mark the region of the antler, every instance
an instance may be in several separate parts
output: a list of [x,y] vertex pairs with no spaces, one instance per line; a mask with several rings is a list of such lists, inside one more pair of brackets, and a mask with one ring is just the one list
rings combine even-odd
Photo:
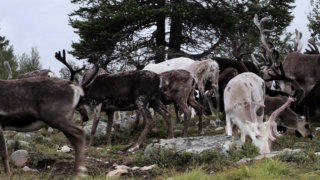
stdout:
[[294,42],[294,51],[298,52],[302,52],[301,51],[303,47],[301,40],[302,38],[302,33],[300,32],[296,29],[295,28],[295,32],[296,36]]
[[64,49],[62,52],[62,56],[61,53],[61,51],[56,52],[55,54],[55,58],[66,66],[69,70],[71,74],[70,79],[70,81],[74,81],[75,75],[85,69],[85,66],[84,66],[80,69],[74,70],[70,64],[66,61],[66,53]]
[[320,54],[319,50],[317,46],[314,38],[313,37],[309,39],[308,42],[309,43],[308,46],[310,49],[311,50],[306,50],[305,54]]
[[258,16],[259,15],[255,14],[254,21],[254,23],[258,28],[260,32],[260,36],[261,40],[262,43],[267,56],[266,57],[270,63],[272,63],[277,62],[278,58],[278,53],[275,49],[273,44],[266,41],[265,35],[268,34],[269,34],[275,31],[275,29],[271,30],[265,29],[263,28],[263,24],[266,22],[271,21],[271,18],[267,17],[262,18],[259,22]]
[[8,75],[7,80],[12,79],[13,75],[12,77],[12,70],[9,62],[8,61],[4,61],[4,65],[7,69],[9,74]]
[[241,50],[244,44],[245,43],[241,42],[240,43],[238,46],[234,48],[233,55],[238,61],[241,61],[243,57],[244,56],[249,55],[253,52],[248,51],[241,53]]
[[276,140],[276,138],[272,136],[272,131],[274,132],[277,137],[281,136],[281,135],[277,130],[277,123],[275,121],[276,117],[284,110],[288,107],[289,107],[291,103],[295,101],[295,99],[291,97],[288,97],[288,98],[285,104],[284,104],[273,112],[270,117],[268,121],[267,120],[267,125],[269,137],[272,141]]

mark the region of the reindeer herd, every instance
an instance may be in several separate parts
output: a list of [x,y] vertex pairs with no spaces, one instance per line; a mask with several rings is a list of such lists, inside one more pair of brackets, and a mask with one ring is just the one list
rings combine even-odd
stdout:
[[[199,118],[198,129],[200,135],[204,129],[202,120],[208,106],[218,122],[221,118],[226,120],[226,134],[232,136],[234,124],[240,131],[241,141],[245,142],[248,135],[251,139],[253,144],[258,147],[261,153],[269,153],[271,149],[269,142],[277,139],[273,136],[279,136],[287,129],[295,130],[297,135],[305,137],[311,137],[310,116],[316,117],[318,112],[320,72],[320,55],[314,40],[310,40],[310,50],[305,54],[301,53],[301,33],[296,32],[296,42],[293,52],[289,53],[283,62],[279,62],[279,53],[272,44],[266,40],[265,35],[273,31],[263,29],[263,24],[271,19],[263,18],[259,21],[257,14],[253,20],[259,31],[264,50],[263,61],[259,62],[252,53],[252,61],[241,61],[242,57],[247,54],[235,55],[236,59],[217,57],[201,61],[194,60],[184,57],[171,59],[160,63],[141,66],[136,70],[110,74],[100,67],[96,56],[90,56],[89,61],[95,65],[92,69],[87,70],[80,84],[73,82],[75,74],[85,69],[74,70],[67,62],[65,51],[55,53],[56,59],[66,65],[72,74],[70,80],[65,80],[53,77],[51,70],[41,70],[28,73],[23,75],[17,79],[12,79],[12,74],[8,75],[8,80],[0,80],[0,151],[6,173],[10,173],[7,150],[3,130],[10,130],[24,132],[35,131],[47,126],[51,126],[63,132],[75,149],[75,163],[74,170],[77,174],[84,170],[83,161],[85,142],[85,131],[73,121],[74,112],[77,111],[81,114],[83,122],[88,121],[88,111],[94,111],[94,118],[89,145],[91,144],[98,124],[101,111],[105,112],[108,117],[107,136],[107,143],[111,145],[111,130],[115,111],[135,111],[144,119],[144,128],[135,142],[128,147],[127,151],[135,151],[142,143],[151,129],[154,120],[150,112],[150,108],[163,117],[168,125],[168,138],[174,138],[173,125],[170,114],[165,105],[173,104],[176,112],[182,111],[184,115],[184,122],[183,137],[187,136],[191,115],[190,107],[194,108]],[[195,96],[196,88],[200,96]],[[5,63],[6,67],[10,68],[9,64]],[[275,120],[278,115],[279,120]]]

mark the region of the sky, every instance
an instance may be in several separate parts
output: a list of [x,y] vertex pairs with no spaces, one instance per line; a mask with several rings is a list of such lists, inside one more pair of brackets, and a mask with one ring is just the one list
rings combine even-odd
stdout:
[[[7,0],[0,0],[0,35],[5,36],[13,46],[16,54],[29,53],[30,55],[31,47],[37,47],[40,57],[42,68],[47,68],[52,70],[57,75],[59,75],[59,71],[64,65],[54,59],[54,52],[64,49],[71,50],[71,44],[78,41],[79,37],[74,31],[74,30],[69,24],[69,14],[78,8],[76,5],[70,3],[70,0]],[[289,32],[294,32],[294,28],[298,28],[303,34],[302,40],[303,44],[303,49],[307,47],[307,40],[311,37],[307,27],[308,21],[307,16],[311,9],[309,0],[296,0],[296,7],[293,12],[295,18],[288,29]],[[74,57],[68,54],[66,59],[76,61],[80,66],[81,64]]]

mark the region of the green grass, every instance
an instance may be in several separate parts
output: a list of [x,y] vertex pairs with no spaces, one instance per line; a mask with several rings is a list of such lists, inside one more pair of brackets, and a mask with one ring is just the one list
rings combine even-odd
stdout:
[[202,168],[197,168],[191,171],[185,173],[179,174],[175,173],[171,174],[173,177],[165,177],[162,179],[169,180],[190,180],[194,179],[201,180],[231,180],[254,179],[260,179],[264,180],[275,179],[312,179],[310,178],[316,179],[320,178],[319,173],[315,171],[311,172],[306,172],[306,169],[300,169],[289,163],[282,162],[278,160],[274,160],[263,160],[250,165],[242,165],[238,167],[228,168],[221,172],[214,174],[209,174],[205,172]]
[[[138,133],[133,136],[128,132],[121,132],[115,131],[112,135],[112,146],[107,146],[106,136],[101,136],[94,139],[94,146],[86,149],[85,154],[85,165],[88,169],[88,177],[83,179],[110,179],[105,176],[109,171],[114,170],[113,164],[142,167],[157,164],[158,167],[148,172],[130,172],[119,179],[183,179],[195,179],[199,180],[206,179],[320,179],[320,157],[313,154],[320,151],[320,132],[314,132],[314,137],[312,140],[304,138],[297,138],[292,131],[278,139],[273,145],[273,150],[280,150],[286,148],[301,148],[303,153],[281,155],[273,160],[264,160],[256,161],[244,164],[236,164],[241,159],[247,157],[251,158],[258,155],[258,150],[250,143],[245,143],[241,149],[236,152],[235,147],[231,148],[228,156],[220,155],[215,149],[206,151],[200,155],[185,152],[179,153],[173,150],[167,151],[157,151],[153,152],[152,156],[144,156],[144,148],[134,154],[121,152],[122,149],[128,145],[133,137],[137,138]],[[36,138],[28,141],[29,147],[14,146],[9,152],[10,155],[14,150],[22,148],[29,151],[30,159],[27,165],[31,168],[35,168],[39,170],[41,174],[27,173],[23,172],[21,168],[15,167],[11,162],[10,166],[13,173],[10,179],[72,179],[72,171],[74,159],[74,152],[70,153],[61,153],[57,152],[57,146],[70,145],[63,134],[56,129],[52,134],[42,130],[35,133],[48,137],[53,140],[49,142],[41,138]],[[168,129],[164,120],[157,116],[152,130],[148,135],[142,146],[145,147],[150,143],[156,139],[167,138],[168,133]],[[192,126],[187,136],[198,136],[197,131],[196,118],[191,121]],[[174,123],[175,130],[181,130],[174,134],[177,138],[182,135],[183,125]],[[0,163],[0,179],[8,178],[3,171],[2,163]],[[15,132],[6,132],[6,139],[13,139]],[[218,133],[209,129],[205,135],[212,135]],[[208,127],[209,119],[204,119],[204,127]],[[173,119],[176,117],[172,114]],[[139,128],[141,133],[142,127]]]

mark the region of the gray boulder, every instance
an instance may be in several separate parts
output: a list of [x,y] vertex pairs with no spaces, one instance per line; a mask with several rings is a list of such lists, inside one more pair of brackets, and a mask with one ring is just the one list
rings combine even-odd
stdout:
[[128,115],[123,118],[115,120],[113,124],[114,127],[118,127],[116,128],[121,131],[127,131],[132,129],[130,128],[132,128],[134,124],[136,119],[136,115]]
[[[106,135],[106,131],[107,123],[102,121],[101,120],[98,124],[96,132],[94,136],[97,137],[102,135]],[[84,129],[87,135],[90,135],[91,133],[92,126],[93,122],[93,120],[89,121],[88,121],[86,125],[85,124]]]
[[300,153],[301,151],[301,149],[292,149],[286,148],[280,151],[273,151],[267,154],[262,154],[257,156],[253,158],[244,158],[238,161],[238,163],[245,163],[255,160],[260,160],[264,158],[272,158],[279,155],[288,154]]
[[19,132],[20,133],[16,133],[14,137],[15,140],[25,140],[23,141],[35,140],[35,139],[44,141],[49,142],[53,141],[51,139],[44,136],[43,135],[32,132],[27,133],[23,133]]
[[11,157],[11,159],[16,166],[20,167],[25,166],[28,160],[28,151],[24,150],[19,150],[14,152],[13,152],[10,157]]
[[10,150],[16,148],[29,148],[29,143],[25,141],[19,140],[21,141],[17,140],[8,140],[6,141],[7,149]]
[[228,136],[225,134],[220,134],[211,136],[194,137],[182,138],[164,139],[160,139],[159,142],[155,142],[147,146],[144,153],[148,156],[152,154],[152,152],[157,151],[164,149],[168,150],[173,149],[178,152],[182,152],[182,151],[194,153],[199,154],[207,150],[216,150],[221,153],[226,154],[230,147],[234,145],[238,148],[241,147],[242,143],[240,142],[239,138],[232,136]]

